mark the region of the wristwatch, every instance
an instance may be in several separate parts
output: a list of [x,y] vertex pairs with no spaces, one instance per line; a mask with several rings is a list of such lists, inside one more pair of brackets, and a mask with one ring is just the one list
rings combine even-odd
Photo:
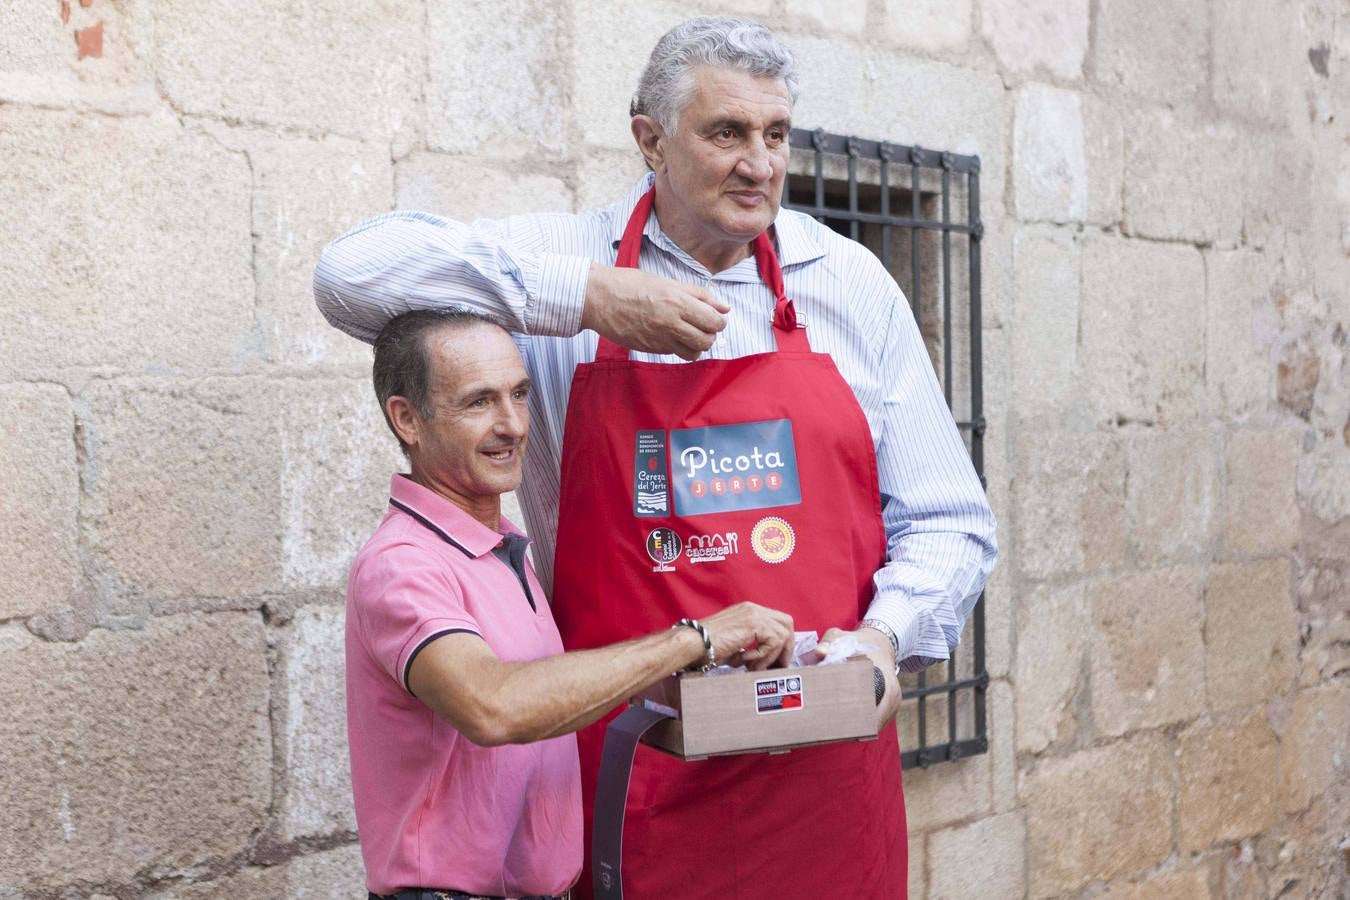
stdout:
[[899,678],[900,670],[900,656],[899,641],[897,635],[886,623],[874,618],[865,618],[859,623],[859,627],[867,627],[877,630],[887,637],[892,647],[894,658],[894,674]]

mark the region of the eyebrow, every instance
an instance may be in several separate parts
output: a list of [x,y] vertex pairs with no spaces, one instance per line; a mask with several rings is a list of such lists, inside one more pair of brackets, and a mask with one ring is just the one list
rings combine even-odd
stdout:
[[[726,127],[734,127],[738,129],[743,129],[749,124],[748,120],[728,117],[725,117],[715,121],[708,127],[708,131],[713,131],[720,130]],[[787,129],[791,128],[791,122],[790,118],[781,118],[767,124],[766,128],[775,128],[775,127]]]
[[[457,397],[456,402],[462,404],[470,403],[478,399],[490,398],[494,396],[498,393],[496,389],[491,387],[484,387],[475,389]],[[532,386],[532,381],[528,377],[523,379],[511,388],[511,393],[522,389],[527,390]]]

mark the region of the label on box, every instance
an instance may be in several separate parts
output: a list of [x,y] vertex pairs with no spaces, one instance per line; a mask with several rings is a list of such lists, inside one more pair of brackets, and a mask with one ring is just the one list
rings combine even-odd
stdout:
[[764,715],[802,708],[803,703],[801,679],[799,675],[775,678],[755,680],[756,710],[758,714]]

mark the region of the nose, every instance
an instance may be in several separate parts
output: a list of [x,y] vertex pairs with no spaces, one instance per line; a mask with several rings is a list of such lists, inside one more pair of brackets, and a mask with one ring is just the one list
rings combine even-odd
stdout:
[[771,155],[769,150],[762,138],[756,138],[747,142],[736,168],[737,173],[748,180],[758,183],[768,181],[772,176],[773,172]]
[[498,435],[515,440],[521,440],[527,435],[529,427],[529,417],[528,408],[522,404],[506,403],[501,407],[502,411],[497,420],[495,430]]

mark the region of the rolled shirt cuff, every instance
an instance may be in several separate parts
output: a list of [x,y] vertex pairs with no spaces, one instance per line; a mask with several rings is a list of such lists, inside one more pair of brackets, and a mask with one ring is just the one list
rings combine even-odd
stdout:
[[873,599],[864,617],[878,620],[890,627],[897,637],[900,652],[898,662],[902,671],[917,671],[939,660],[946,659],[948,654],[944,641],[941,647],[920,646],[920,630],[919,614],[905,595],[894,596],[878,596]]

